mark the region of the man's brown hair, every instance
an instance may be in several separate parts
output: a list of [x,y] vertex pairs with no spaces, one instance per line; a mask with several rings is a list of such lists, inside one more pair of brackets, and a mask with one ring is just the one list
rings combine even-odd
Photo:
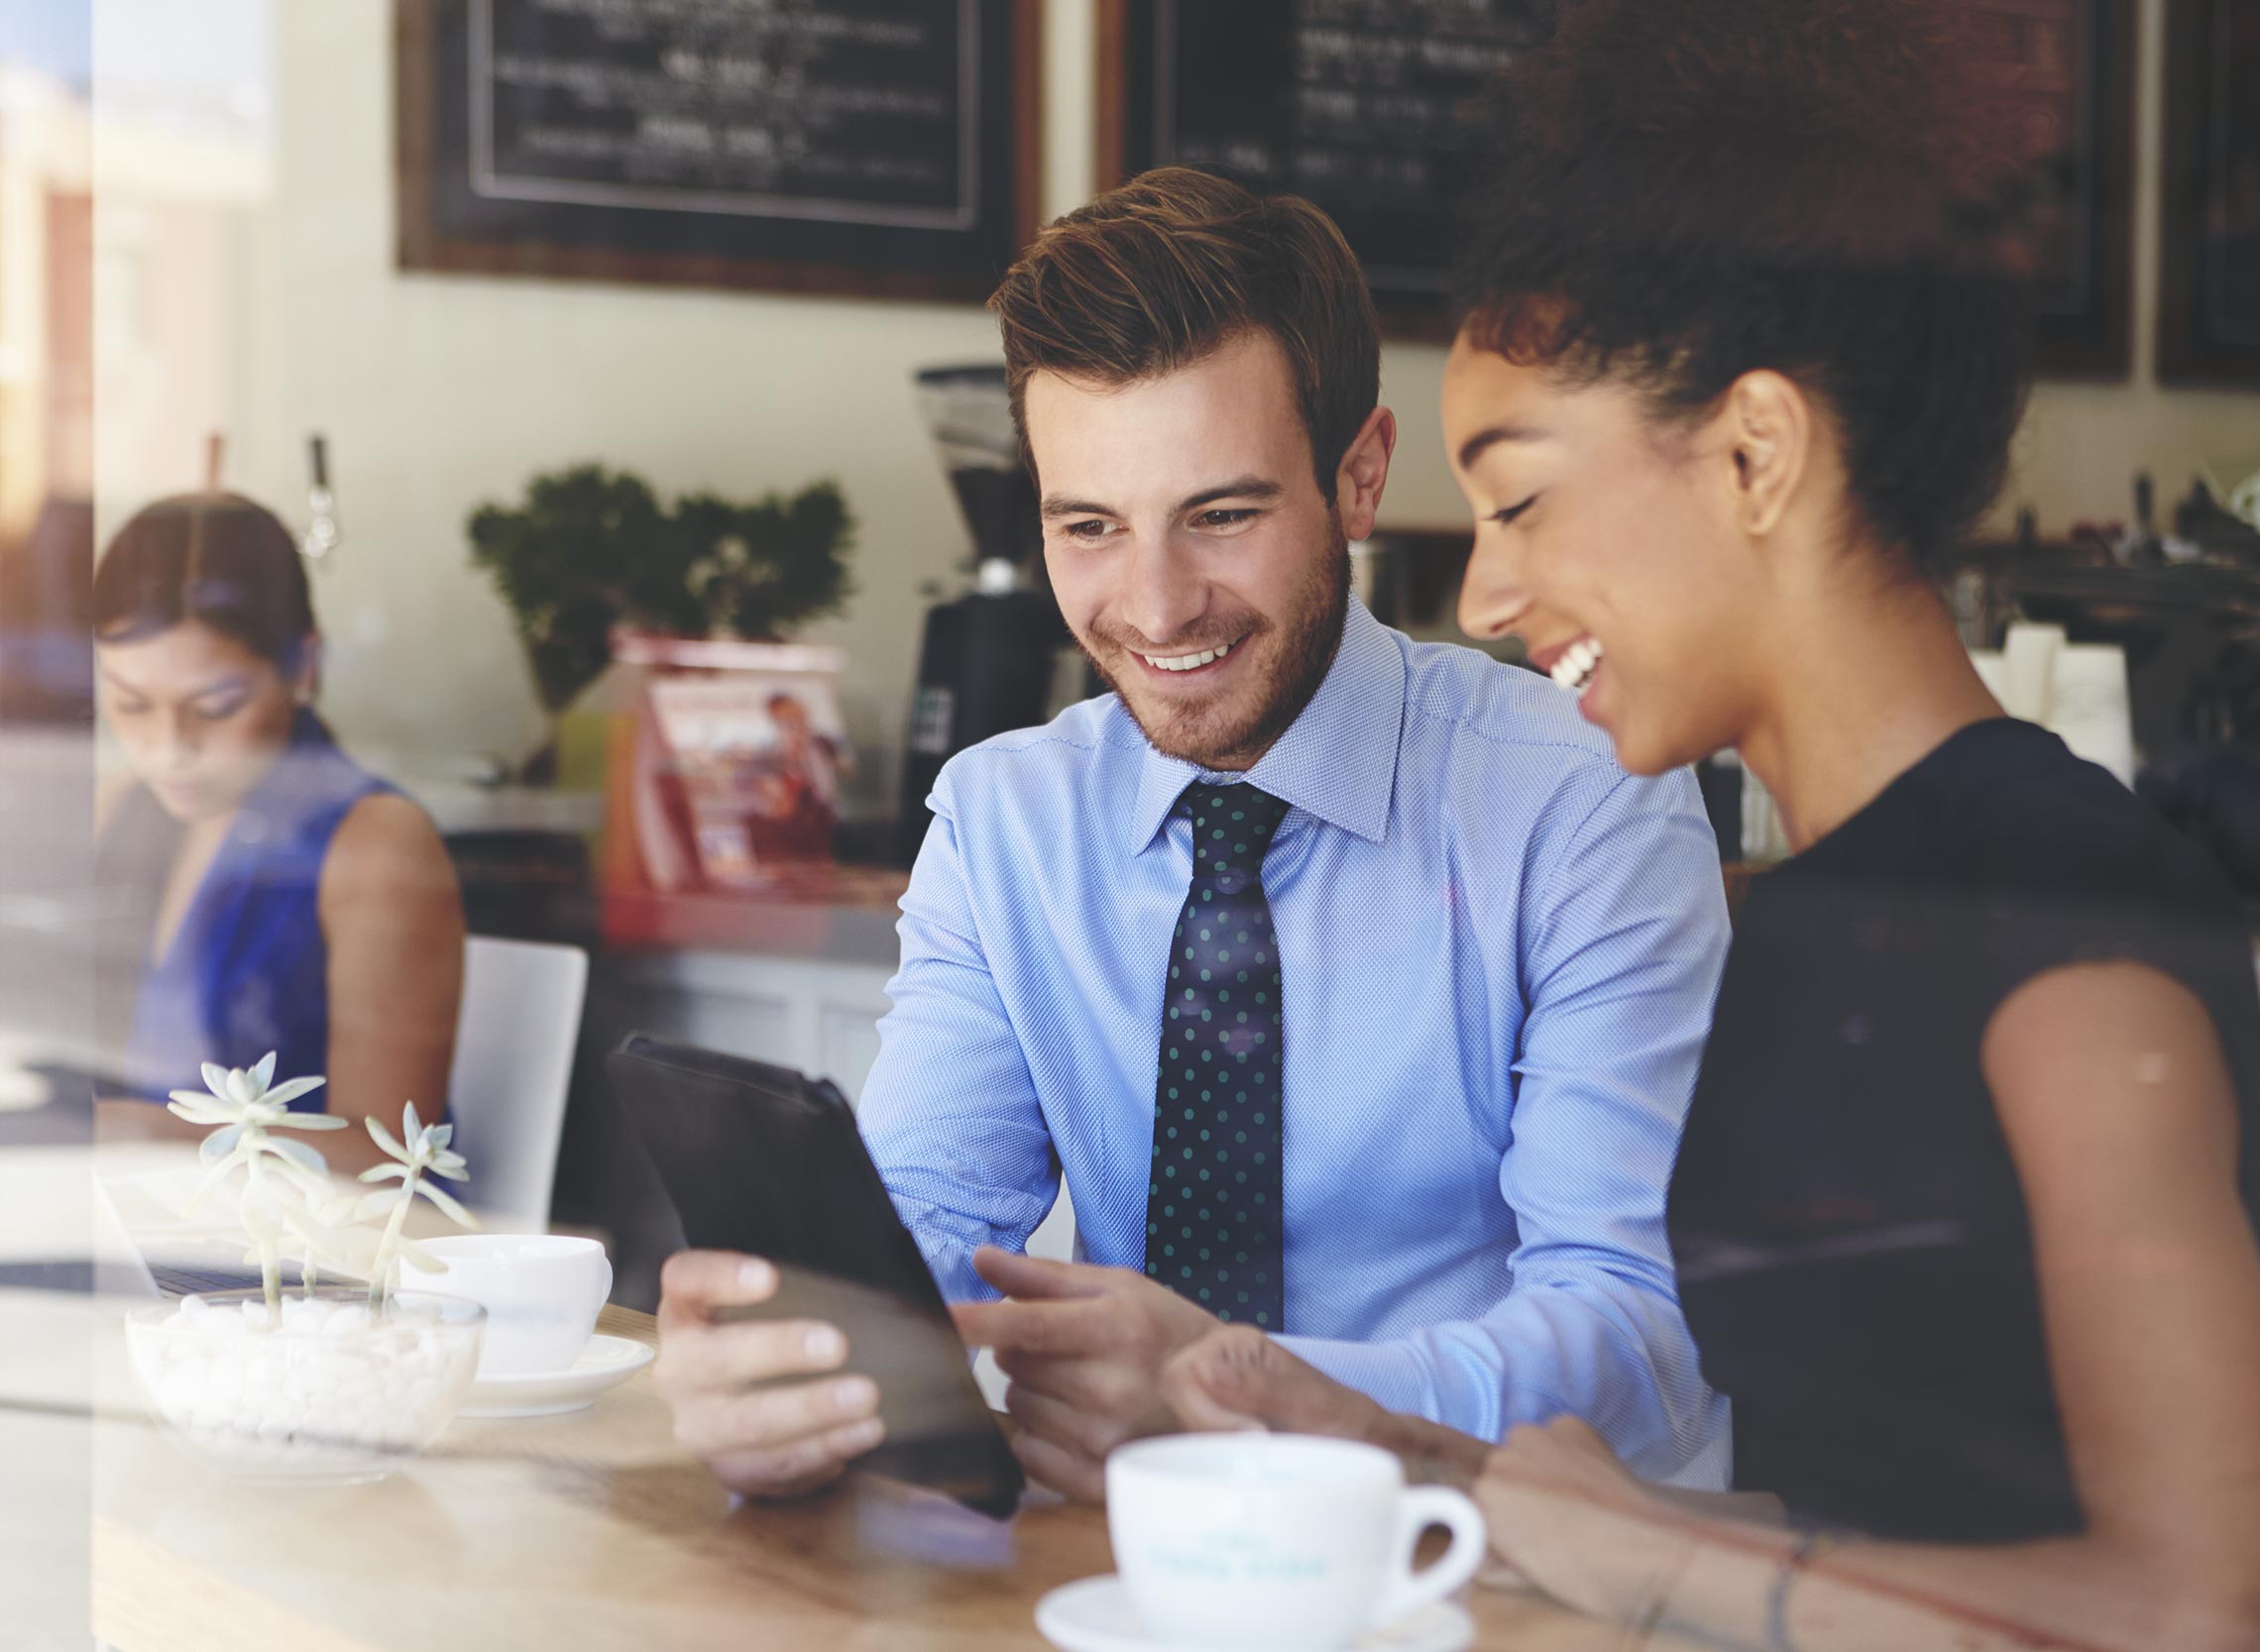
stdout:
[[1260,330],[1276,340],[1287,360],[1322,496],[1331,502],[1340,459],[1378,401],[1380,345],[1377,315],[1359,263],[1331,219],[1309,202],[1291,195],[1263,196],[1221,177],[1181,166],[1152,169],[1045,227],[989,299],[1001,325],[1013,420],[1033,475],[1025,419],[1025,386],[1038,371],[1114,386],[1152,378],[1195,363],[1242,333]]

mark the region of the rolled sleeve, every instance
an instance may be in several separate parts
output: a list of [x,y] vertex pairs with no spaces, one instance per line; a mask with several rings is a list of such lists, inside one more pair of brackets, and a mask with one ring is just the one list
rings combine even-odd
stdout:
[[982,1299],[996,1294],[971,1269],[971,1252],[984,1243],[1019,1251],[1058,1197],[1060,1168],[1021,1046],[980,942],[945,783],[929,802],[936,812],[902,902],[900,967],[887,988],[893,1006],[878,1024],[880,1051],[866,1081],[858,1112],[865,1143],[902,1220],[915,1236],[946,1298]]

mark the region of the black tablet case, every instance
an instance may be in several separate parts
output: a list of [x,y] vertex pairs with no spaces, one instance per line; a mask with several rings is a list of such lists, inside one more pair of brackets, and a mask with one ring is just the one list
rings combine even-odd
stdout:
[[847,1368],[878,1383],[886,1437],[857,1467],[938,1489],[984,1513],[1003,1516],[1016,1505],[1023,1483],[1019,1467],[971,1373],[968,1356],[913,1236],[903,1227],[861,1141],[852,1112],[836,1087],[786,1068],[662,1042],[637,1033],[608,1058],[613,1089],[655,1165],[693,1248],[744,1252],[777,1264],[782,1285],[771,1301],[743,1310],[744,1318],[825,1320],[841,1327],[850,1343]]

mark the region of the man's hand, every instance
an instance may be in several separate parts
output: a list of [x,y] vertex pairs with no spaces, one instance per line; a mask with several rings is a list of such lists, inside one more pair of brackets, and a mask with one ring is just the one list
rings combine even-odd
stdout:
[[1265,1429],[1371,1441],[1387,1414],[1371,1398],[1327,1377],[1252,1326],[1221,1327],[1173,1357],[1159,1379],[1161,1392],[1183,1426],[1193,1431],[1241,1431]]
[[782,1497],[804,1493],[836,1478],[848,1460],[875,1447],[883,1435],[876,1384],[859,1376],[748,1388],[787,1377],[837,1371],[848,1357],[847,1337],[835,1326],[805,1321],[717,1320],[723,1310],[768,1301],[778,1287],[778,1274],[768,1262],[730,1253],[683,1251],[670,1258],[663,1268],[654,1381],[673,1409],[675,1438],[732,1489],[751,1496]]
[[983,1246],[972,1259],[980,1276],[1007,1296],[1006,1301],[957,1304],[952,1312],[968,1347],[990,1346],[1011,1383],[1006,1404],[1015,1424],[1014,1445],[1030,1477],[1072,1497],[1094,1502],[1104,1499],[1103,1459],[1115,1446],[1137,1434],[1171,1426],[1157,1386],[1161,1371],[1173,1355],[1220,1327],[1205,1310],[1134,1271],[1034,1259]]
[[1205,1431],[1264,1429],[1364,1441],[1398,1454],[1412,1481],[1469,1487],[1483,1470],[1491,1449],[1487,1443],[1416,1416],[1392,1413],[1363,1393],[1330,1377],[1253,1327],[1225,1326],[1176,1355],[1162,1374],[1160,1387],[1177,1418],[1187,1429]]

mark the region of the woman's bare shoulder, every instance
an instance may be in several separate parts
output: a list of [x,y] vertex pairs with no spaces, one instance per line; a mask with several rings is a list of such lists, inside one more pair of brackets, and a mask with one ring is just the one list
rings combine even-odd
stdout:
[[455,876],[445,845],[432,822],[414,802],[398,794],[379,793],[356,802],[340,824],[321,866],[321,892],[324,903],[443,895],[452,903],[459,898]]

